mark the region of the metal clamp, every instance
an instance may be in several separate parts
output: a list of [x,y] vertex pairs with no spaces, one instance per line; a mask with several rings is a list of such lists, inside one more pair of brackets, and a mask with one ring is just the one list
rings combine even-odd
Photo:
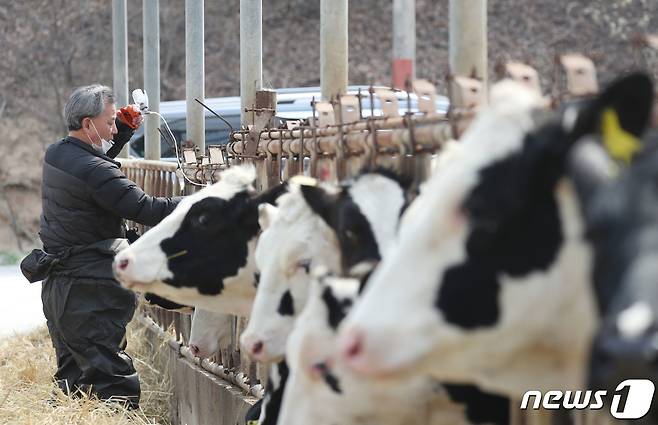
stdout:
[[[309,171],[311,177],[317,177],[317,167],[318,153],[317,130],[317,123],[315,118],[317,102],[313,98],[312,103],[313,117],[311,125],[312,136],[312,140],[310,152],[310,162]],[[301,151],[304,152],[304,145],[302,145]]]
[[398,99],[394,92],[388,89],[379,88],[375,90],[375,96],[379,98],[381,111],[384,117],[399,117]]
[[428,81],[423,79],[418,80],[414,80],[411,85],[418,98],[418,110],[423,113],[429,116],[437,115],[436,102],[436,87]]

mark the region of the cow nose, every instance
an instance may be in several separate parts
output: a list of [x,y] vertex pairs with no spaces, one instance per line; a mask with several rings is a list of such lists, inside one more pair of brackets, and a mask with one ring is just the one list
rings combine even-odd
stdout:
[[347,361],[354,360],[361,356],[363,349],[363,344],[364,338],[362,333],[356,329],[349,329],[346,333],[342,343],[342,352],[344,357]]
[[257,341],[252,345],[252,349],[251,350],[253,355],[257,355],[261,353],[263,350],[264,345],[262,341]]
[[133,258],[131,254],[127,252],[122,252],[115,257],[113,268],[114,268],[114,272],[117,277],[125,277],[129,273],[132,268],[134,262],[132,260]]
[[128,267],[129,263],[129,260],[127,259],[122,259],[117,263],[117,267],[120,271],[124,271]]
[[190,345],[189,348],[192,355],[196,357],[199,357],[199,353],[200,351],[198,347],[199,346],[194,345]]

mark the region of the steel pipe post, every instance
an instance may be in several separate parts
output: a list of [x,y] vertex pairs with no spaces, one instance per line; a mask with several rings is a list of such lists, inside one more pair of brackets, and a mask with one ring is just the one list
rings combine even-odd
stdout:
[[[143,51],[144,71],[144,88],[147,93],[149,100],[149,110],[159,112],[160,96],[160,54],[159,43],[160,39],[159,32],[159,0],[143,0],[143,33],[144,47]],[[145,148],[144,159],[157,160],[161,159],[160,135],[158,130],[160,123],[160,118],[154,114],[146,115],[145,124]]]
[[244,125],[253,124],[253,113],[247,113],[244,109],[254,107],[256,100],[256,92],[262,88],[262,0],[240,0],[240,85],[241,107],[241,123]]
[[201,152],[205,152],[205,111],[201,105],[194,100],[195,98],[204,101],[204,0],[186,0],[185,4],[186,78],[186,128],[187,138],[195,143]]
[[415,77],[416,25],[415,12],[415,0],[393,0],[393,61],[392,66],[393,86],[396,88],[405,89],[405,82],[410,79],[412,82]]
[[449,5],[450,22],[449,27],[450,48],[449,57],[450,68],[453,75],[472,76],[473,72],[478,79],[482,79],[486,88],[487,74],[487,0],[450,0]]
[[330,100],[338,95],[346,93],[348,81],[348,0],[321,0],[321,39],[320,43],[321,57],[321,91],[323,100]]
[[[119,107],[125,106],[129,103],[128,96],[128,67],[127,44],[127,13],[126,0],[113,0],[112,6],[113,56],[113,89],[115,96],[116,105]],[[128,158],[128,144],[126,144],[120,152],[119,157]]]

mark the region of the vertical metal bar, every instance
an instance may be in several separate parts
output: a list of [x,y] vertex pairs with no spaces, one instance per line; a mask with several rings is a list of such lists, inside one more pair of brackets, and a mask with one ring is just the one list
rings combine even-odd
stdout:
[[487,0],[450,0],[449,5],[450,22],[449,27],[450,48],[449,59],[451,72],[456,75],[471,76],[474,70],[476,78],[481,78],[486,86],[487,76]]
[[205,123],[204,116],[205,112],[202,106],[193,99],[204,100],[204,17],[204,0],[185,0],[186,63],[186,109],[187,113],[186,126],[187,138],[193,141],[203,154],[205,151]]
[[346,93],[348,81],[348,0],[321,0],[321,39],[320,43],[321,59],[321,88],[323,100],[330,100],[334,97]]
[[[118,107],[128,104],[128,67],[127,44],[127,13],[126,0],[113,0],[112,5],[113,50],[113,89],[115,96],[115,101]],[[128,144],[126,144],[120,152],[119,157],[128,158]]]
[[393,61],[392,65],[393,87],[404,89],[406,80],[413,80],[415,76],[416,24],[415,9],[415,0],[393,0]]
[[253,113],[246,113],[244,108],[250,108],[254,106],[256,102],[256,92],[262,88],[262,0],[240,0],[240,84],[241,106],[241,123],[244,125],[253,124]]
[[[159,0],[143,0],[143,31],[144,47],[143,51],[144,69],[144,87],[149,98],[149,110],[159,112],[160,100],[160,69],[159,65],[160,57],[159,40],[160,42],[159,29]],[[160,118],[154,114],[146,115],[145,124],[145,159],[154,160],[159,160],[161,156],[159,126]]]

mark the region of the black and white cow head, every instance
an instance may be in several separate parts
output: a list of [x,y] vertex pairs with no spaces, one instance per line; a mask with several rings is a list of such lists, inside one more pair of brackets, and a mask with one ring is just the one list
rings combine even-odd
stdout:
[[[486,388],[517,396],[530,388],[576,388],[584,382],[584,368],[591,337],[597,325],[597,313],[591,293],[591,247],[586,239],[582,209],[566,170],[570,152],[576,141],[595,128],[601,112],[610,108],[623,123],[625,104],[616,97],[644,87],[635,76],[618,83],[593,102],[586,102],[581,110],[567,109],[561,117],[538,122],[540,98],[512,82],[504,81],[493,87],[490,106],[479,115],[462,139],[462,150],[428,182],[426,190],[415,202],[416,220],[403,220],[397,247],[380,265],[371,278],[364,297],[346,321],[342,333],[341,349],[346,362],[355,370],[365,374],[381,376],[422,369],[445,381],[474,382]],[[550,372],[538,374],[542,368]]]
[[425,412],[422,407],[431,394],[432,383],[422,378],[414,377],[396,386],[383,386],[379,383],[363,379],[353,374],[341,364],[333,364],[331,359],[335,357],[337,329],[359,296],[360,280],[351,278],[339,278],[328,274],[326,270],[316,269],[308,301],[291,334],[286,349],[286,357],[290,370],[286,391],[284,395],[279,422],[291,425],[303,424],[309,421],[320,424],[355,423],[367,423],[388,424],[409,423],[413,417],[415,421],[423,417]]
[[396,231],[401,211],[405,204],[405,188],[392,173],[378,171],[363,173],[339,187],[331,185],[317,185],[315,181],[307,179],[303,182],[298,178],[291,180],[289,193],[281,196],[277,202],[278,207],[267,205],[261,206],[260,223],[264,230],[256,247],[256,260],[260,275],[258,288],[249,324],[241,338],[242,345],[253,358],[260,361],[269,361],[277,359],[284,355],[286,341],[296,318],[306,304],[311,268],[322,266],[339,275],[342,270],[354,271],[357,265],[361,273],[367,273],[380,258],[380,252],[388,249]]
[[341,274],[345,276],[360,277],[369,273],[390,248],[397,232],[399,219],[407,206],[407,194],[410,184],[394,173],[384,169],[379,169],[372,171],[364,171],[354,181],[348,182],[337,192],[327,192],[316,186],[301,186],[304,198],[310,207],[335,233],[339,243],[341,254]]
[[188,345],[191,353],[196,357],[205,358],[217,353],[221,347],[226,347],[230,343],[233,320],[233,316],[223,313],[219,313],[215,311],[211,311],[200,308],[196,308],[193,314],[191,324],[190,335]]
[[116,255],[114,265],[115,275],[124,286],[137,291],[150,292],[180,303],[231,314],[248,315],[255,290],[253,285],[255,272],[253,254],[260,229],[258,222],[258,205],[267,202],[273,202],[286,189],[284,184],[257,196],[254,190],[255,172],[253,167],[231,167],[222,173],[219,182],[183,199],[174,211],[133,244]]

